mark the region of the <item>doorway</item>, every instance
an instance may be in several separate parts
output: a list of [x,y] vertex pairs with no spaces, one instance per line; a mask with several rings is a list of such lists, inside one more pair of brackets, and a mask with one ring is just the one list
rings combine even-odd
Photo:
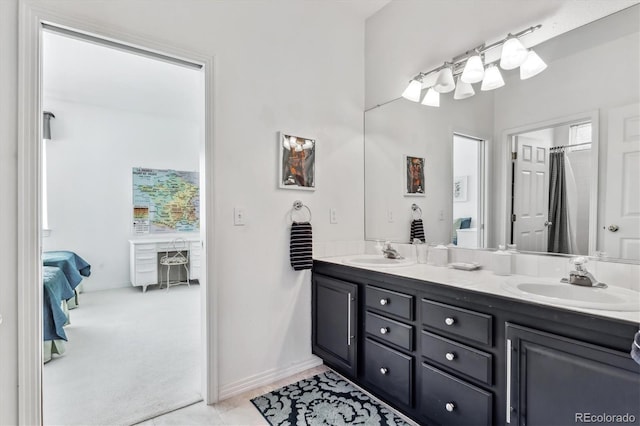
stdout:
[[37,6],[29,5],[20,11],[23,24],[19,32],[24,45],[18,54],[21,69],[19,87],[19,168],[18,179],[21,190],[17,208],[22,212],[18,222],[18,287],[20,291],[18,300],[19,324],[18,356],[21,361],[18,373],[18,417],[21,424],[42,424],[42,352],[43,330],[41,240],[44,233],[41,227],[41,193],[42,187],[40,166],[43,130],[42,82],[40,72],[42,61],[41,38],[45,27],[55,21],[55,26],[64,31],[70,28],[82,38],[103,42],[115,48],[121,48],[171,62],[198,64],[202,69],[201,103],[202,122],[200,152],[200,182],[201,188],[200,211],[202,218],[199,235],[202,243],[200,281],[201,296],[199,305],[202,318],[198,332],[202,337],[203,343],[199,352],[202,372],[200,393],[208,405],[217,401],[217,379],[214,360],[216,351],[215,342],[216,317],[214,309],[215,289],[213,281],[209,279],[208,266],[212,268],[212,260],[207,249],[213,240],[213,228],[205,226],[207,213],[212,211],[213,192],[211,167],[213,163],[213,99],[212,95],[213,79],[213,57],[177,49],[164,43],[147,40],[142,41],[128,33],[98,26],[92,26],[81,20],[62,17]]
[[466,248],[485,248],[485,220],[484,216],[485,206],[485,141],[481,139],[454,133],[453,138],[453,210],[452,244]]

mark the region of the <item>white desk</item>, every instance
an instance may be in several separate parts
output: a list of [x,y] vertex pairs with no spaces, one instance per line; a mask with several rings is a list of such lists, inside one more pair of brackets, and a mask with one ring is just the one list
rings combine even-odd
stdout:
[[158,271],[158,253],[162,253],[174,251],[173,242],[174,238],[181,238],[185,240],[186,244],[185,250],[188,250],[189,266],[189,271],[190,279],[199,279],[200,273],[202,244],[199,236],[177,236],[173,235],[169,236],[141,238],[129,240],[130,248],[130,281],[133,286],[142,286],[144,293],[149,285],[158,284],[159,280]]

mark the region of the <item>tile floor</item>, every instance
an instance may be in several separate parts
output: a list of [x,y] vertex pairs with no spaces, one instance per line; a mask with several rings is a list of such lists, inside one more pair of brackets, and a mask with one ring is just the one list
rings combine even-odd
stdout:
[[[250,426],[259,425],[269,425],[250,401],[253,398],[284,386],[329,370],[326,366],[322,365],[304,371],[300,373],[275,382],[269,385],[261,387],[255,389],[220,402],[212,406],[208,406],[201,402],[186,407],[148,420],[137,424],[137,426],[152,426],[175,425],[187,426],[204,425]],[[414,424],[405,418],[410,424]]]

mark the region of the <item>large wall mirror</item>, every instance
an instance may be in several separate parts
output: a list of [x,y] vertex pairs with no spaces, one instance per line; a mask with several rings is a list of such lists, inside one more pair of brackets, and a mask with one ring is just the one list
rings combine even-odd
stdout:
[[[490,92],[479,92],[469,99],[457,100],[443,96],[437,109],[399,98],[365,111],[365,235],[367,239],[409,242],[411,225],[419,210],[428,243],[454,244],[461,247],[494,248],[499,244],[516,244],[521,251],[595,255],[640,262],[640,19],[639,4],[556,37],[536,46],[536,52],[549,64],[546,71],[528,80],[520,80],[517,72],[504,72],[505,86]],[[420,193],[406,193],[407,158],[422,159],[422,186]]]

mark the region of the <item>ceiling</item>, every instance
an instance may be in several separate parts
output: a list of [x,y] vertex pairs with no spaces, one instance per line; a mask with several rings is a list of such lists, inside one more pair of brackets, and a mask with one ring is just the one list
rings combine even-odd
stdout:
[[[88,102],[96,105],[190,119],[195,117],[202,101],[202,75],[199,71],[45,31],[43,39],[43,90],[46,97],[55,97],[77,102]],[[521,9],[518,20],[544,24],[541,29],[527,36],[526,45],[532,46],[565,32],[640,2],[639,0],[462,0],[339,0],[347,13],[351,13],[363,20],[375,19],[377,12],[386,13],[385,7],[395,7],[399,1],[402,7],[415,7],[418,15],[429,10],[431,24],[419,16],[412,23],[403,22],[398,24],[398,30],[416,32],[421,40],[438,40],[420,61],[423,65],[437,66],[450,57],[475,45],[479,33],[471,31],[457,31],[454,38],[442,40],[442,27],[454,27],[451,23],[457,14],[487,16],[487,9],[502,5]],[[491,22],[481,23],[478,27],[490,28],[511,25],[514,14],[505,9],[503,14],[492,13]],[[456,45],[465,46],[463,50],[456,50]],[[426,71],[418,68],[410,72]],[[512,31],[520,30],[520,25]]]

